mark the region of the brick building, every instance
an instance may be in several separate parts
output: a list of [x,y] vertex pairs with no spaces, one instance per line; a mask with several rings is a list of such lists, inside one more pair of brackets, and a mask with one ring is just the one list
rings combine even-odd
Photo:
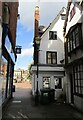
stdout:
[[[18,9],[18,1],[16,2],[5,2],[1,3],[0,1],[0,14],[2,20],[1,23],[2,28],[0,29],[2,29],[1,33],[2,35],[0,43],[1,43],[1,49],[0,53],[1,59],[0,63],[1,63],[0,75],[2,79],[2,98],[1,97],[0,99],[2,99],[2,104],[4,105],[4,102],[5,104],[8,100],[8,99],[12,97],[12,93],[13,79],[14,67],[16,60],[17,57],[15,49],[16,43],[16,31],[17,25]],[[2,9],[1,8],[2,6]],[[2,13],[1,11],[2,10]]]

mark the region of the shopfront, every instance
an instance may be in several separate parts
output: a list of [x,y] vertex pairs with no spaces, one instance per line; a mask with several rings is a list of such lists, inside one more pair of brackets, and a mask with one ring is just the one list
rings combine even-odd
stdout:
[[4,104],[8,99],[12,97],[12,92],[13,80],[14,66],[16,60],[16,56],[15,49],[14,49],[10,33],[8,28],[6,26],[4,33],[2,35],[2,55],[1,64],[1,68],[2,82],[2,104]]

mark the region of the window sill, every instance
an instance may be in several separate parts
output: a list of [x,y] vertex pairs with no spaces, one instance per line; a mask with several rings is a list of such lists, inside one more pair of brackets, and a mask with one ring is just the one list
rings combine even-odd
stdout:
[[75,93],[73,94],[79,97],[83,98],[83,94]]

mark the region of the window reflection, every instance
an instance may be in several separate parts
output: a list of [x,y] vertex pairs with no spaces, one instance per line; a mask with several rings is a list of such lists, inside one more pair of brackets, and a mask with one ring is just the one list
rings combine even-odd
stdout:
[[2,85],[2,101],[4,101],[6,93],[6,85],[7,73],[7,61],[2,55],[1,68],[1,72],[3,80]]
[[43,77],[43,88],[50,88],[50,77]]
[[61,78],[55,78],[55,89],[61,89],[62,87],[62,83]]

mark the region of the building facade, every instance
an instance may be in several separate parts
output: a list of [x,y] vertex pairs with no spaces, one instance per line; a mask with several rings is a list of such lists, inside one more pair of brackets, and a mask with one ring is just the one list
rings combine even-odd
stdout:
[[79,110],[83,111],[83,1],[79,2],[68,2],[67,10],[66,14],[67,14],[64,26],[64,30],[65,44],[65,63],[66,79],[67,81],[66,86],[67,102],[70,103],[71,103],[76,106]]
[[20,69],[14,70],[14,78],[15,82],[19,83],[17,82],[23,82],[27,80],[28,72],[29,71],[25,70],[18,68]]
[[48,27],[45,31],[41,37],[37,60],[38,60],[38,64],[33,65],[31,66],[32,80],[32,91],[33,95],[35,94],[37,87],[37,78],[38,80],[38,87],[39,93],[41,89],[54,89],[55,91],[55,99],[58,99],[63,92],[65,91],[64,88],[64,64],[62,63],[64,58],[64,41],[63,34],[62,30],[63,32],[63,28],[65,17],[65,12],[66,12],[65,8],[62,8],[62,9],[57,16]]
[[16,70],[14,70],[14,78],[15,82],[19,83],[20,82],[22,81],[22,70],[20,69]]
[[16,2],[4,2],[0,3],[2,4],[2,23],[1,21],[2,27],[2,31],[1,35],[2,33],[1,46],[2,44],[1,49],[2,50],[1,57],[1,62],[0,62],[1,64],[0,69],[1,67],[0,72],[1,79],[2,85],[2,95],[1,100],[2,98],[2,104],[4,105],[7,101],[8,99],[12,97],[12,93],[13,79],[14,67],[16,60],[17,57],[15,49],[16,43],[16,31],[17,23],[18,7],[18,1]]

